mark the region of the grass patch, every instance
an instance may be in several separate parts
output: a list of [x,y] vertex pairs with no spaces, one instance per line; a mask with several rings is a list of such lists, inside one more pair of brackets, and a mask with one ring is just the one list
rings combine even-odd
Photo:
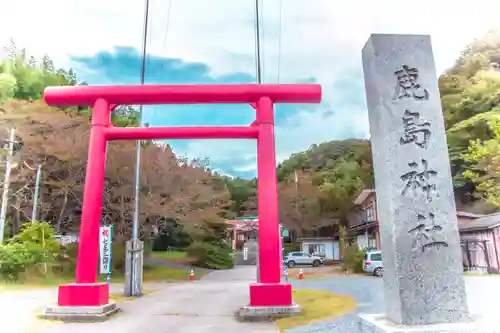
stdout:
[[281,333],[285,331],[284,330],[306,325],[311,323],[346,314],[355,310],[356,305],[354,299],[349,296],[336,294],[326,291],[310,290],[301,290],[293,290],[293,298],[295,302],[301,306],[302,310],[301,314],[293,316],[280,318],[275,321]]
[[186,252],[180,251],[155,251],[150,254],[150,257],[157,259],[171,261],[181,263],[190,263],[192,259],[188,257]]
[[13,282],[9,281],[0,281],[0,290],[11,290],[13,291],[18,290],[32,290],[50,288],[55,287],[61,284],[73,282],[69,278],[53,277],[50,278],[46,277],[43,278],[42,277],[38,278],[31,278],[26,280]]
[[[144,264],[143,279],[145,281],[188,281],[190,271],[182,269],[173,268],[165,266],[161,266],[149,264]],[[198,271],[195,276],[197,280],[205,274]]]
[[[333,276],[343,275],[342,271],[341,271],[340,267],[336,266],[324,266],[316,268],[305,266],[307,267],[301,267],[287,268],[288,276],[289,280],[294,280],[298,279],[298,276],[301,268],[303,272],[305,279],[316,279],[327,278]],[[281,276],[284,276],[284,272],[281,272]]]
[[186,252],[178,251],[156,251],[151,253],[151,257],[161,259],[167,259],[165,260],[172,259],[182,259],[187,258],[187,254]]
[[[14,282],[6,281],[0,281],[0,290],[31,290],[53,288],[61,284],[70,283],[74,283],[74,275],[69,275],[67,276],[35,277],[36,276],[26,278],[21,281]],[[189,271],[185,270],[150,264],[145,264],[143,274],[143,282],[164,282],[187,281],[189,280]],[[111,275],[111,283],[124,283],[124,276],[120,273],[117,272]],[[99,282],[105,282],[107,278],[103,275],[99,275],[96,280]],[[206,273],[202,272],[196,272],[196,279],[200,278]]]

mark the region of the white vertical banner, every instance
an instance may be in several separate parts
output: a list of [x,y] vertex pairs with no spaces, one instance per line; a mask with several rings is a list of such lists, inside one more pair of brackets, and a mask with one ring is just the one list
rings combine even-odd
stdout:
[[278,225],[279,231],[279,247],[280,267],[282,270],[284,266],[283,257],[283,251],[282,228],[281,224]]
[[112,268],[111,269],[112,247],[112,226],[101,226],[99,235],[100,251],[100,274],[107,274],[107,275],[111,274]]
[[243,249],[243,260],[246,260],[244,261],[248,260],[248,249],[249,248],[245,247]]

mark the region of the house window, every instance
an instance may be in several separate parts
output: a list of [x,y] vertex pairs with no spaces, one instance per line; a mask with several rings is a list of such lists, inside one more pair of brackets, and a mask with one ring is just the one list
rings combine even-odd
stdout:
[[321,256],[324,257],[325,255],[325,244],[309,244],[309,253],[317,256]]
[[367,207],[366,206],[365,213],[365,220],[366,222],[370,222],[374,221],[374,215],[373,206],[371,205]]

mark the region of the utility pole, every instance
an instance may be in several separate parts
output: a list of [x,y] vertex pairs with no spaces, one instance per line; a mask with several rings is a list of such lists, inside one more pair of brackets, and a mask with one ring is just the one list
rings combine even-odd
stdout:
[[14,148],[15,130],[13,128],[10,130],[8,151],[5,170],[3,189],[2,200],[0,211],[0,244],[3,244],[4,238],[5,223],[8,201],[9,192],[10,178],[12,167]]
[[[143,259],[144,243],[139,240],[139,231],[140,187],[140,174],[142,141],[137,139],[136,144],[135,173],[134,210],[132,225],[132,233],[131,240],[127,242],[126,247],[125,270],[125,282],[124,291],[126,296],[133,296],[137,297],[142,295],[142,287]],[[142,47],[142,57],[140,73],[140,83],[142,86],[145,82],[147,49],[147,43],[150,1],[145,0],[144,7],[144,19]],[[139,105],[139,127],[143,127],[143,105]]]
[[32,217],[32,221],[33,223],[36,219],[37,215],[37,208],[39,195],[39,191],[41,176],[42,168],[40,163],[37,167],[36,179],[35,184],[35,190],[33,202]]

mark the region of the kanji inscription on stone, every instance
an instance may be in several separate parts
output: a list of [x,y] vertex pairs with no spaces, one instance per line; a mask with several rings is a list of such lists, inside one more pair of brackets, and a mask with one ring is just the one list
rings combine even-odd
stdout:
[[413,250],[418,250],[424,252],[428,249],[434,248],[438,249],[441,247],[448,247],[448,242],[446,241],[442,232],[443,231],[443,227],[435,222],[435,215],[430,212],[424,215],[422,214],[417,214],[417,226],[409,230],[408,233],[414,235]]
[[413,99],[418,100],[429,100],[429,95],[428,90],[422,87],[418,81],[419,71],[417,68],[406,65],[402,65],[399,69],[397,69],[394,73],[397,79],[397,83],[393,100]]
[[406,108],[402,119],[404,130],[404,132],[400,139],[400,144],[402,145],[406,144],[413,143],[422,148],[427,148],[431,135],[430,122],[425,121],[421,121],[420,112],[413,112],[407,109]]
[[433,178],[438,174],[436,170],[429,169],[428,161],[421,157],[421,164],[413,161],[408,164],[410,171],[400,176],[401,180],[406,182],[405,186],[401,194],[405,196],[410,189],[414,191],[414,192],[421,191],[429,202],[432,201],[432,192],[436,190],[436,186],[433,182]]

